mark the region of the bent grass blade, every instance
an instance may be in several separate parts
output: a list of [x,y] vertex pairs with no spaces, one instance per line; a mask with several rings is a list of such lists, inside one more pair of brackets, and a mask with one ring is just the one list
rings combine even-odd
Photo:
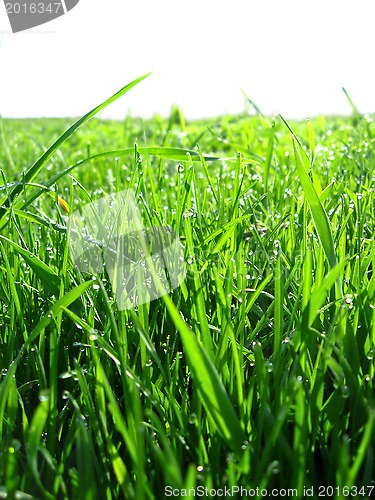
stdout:
[[[23,177],[23,183],[31,182],[42,169],[54,154],[75,132],[77,130],[99,112],[115,101],[134,87],[151,74],[147,73],[125,86],[112,96],[79,119],[56,140],[45,152],[25,173]],[[1,205],[10,205],[10,200],[14,200],[22,191],[22,185],[16,185],[10,192],[8,197],[0,203],[0,229],[4,227],[7,221],[4,221],[6,210]]]
[[176,327],[180,333],[186,356],[195,384],[207,413],[211,416],[228,445],[234,452],[238,453],[245,439],[245,434],[231,402],[215,366],[192,332],[181,317],[179,312],[169,296],[165,295],[163,298],[169,313]]
[[31,252],[23,248],[19,245],[11,240],[1,235],[0,234],[0,238],[5,241],[14,248],[17,253],[23,257],[23,258],[43,284],[45,286],[51,290],[55,296],[59,295],[60,278],[52,269]]
[[[40,189],[36,189],[28,196],[27,201],[22,201],[12,206],[13,210],[20,211],[37,199],[41,194],[45,192],[58,181],[77,168],[91,162],[105,158],[119,157],[126,156],[130,154],[134,154],[134,148],[127,148],[119,150],[109,151],[96,154],[80,160],[57,174],[46,181],[42,186],[34,183],[28,183],[29,186],[36,186]],[[151,147],[147,148],[137,148],[138,154],[156,156],[160,158],[178,161],[191,161],[196,162],[201,161],[201,155],[196,151],[180,148],[162,147]],[[0,203],[0,230],[6,226],[5,215],[10,210],[4,205],[2,208]],[[65,212],[69,213],[69,207],[61,197],[57,197],[57,200]],[[205,161],[222,161],[226,159],[210,155],[204,155]],[[27,184],[23,183],[16,183],[15,187],[19,186],[21,188]],[[56,200],[56,193],[50,193]],[[11,192],[8,198],[12,196]]]
[[304,192],[309,205],[316,230],[321,243],[331,268],[335,267],[337,263],[336,255],[331,227],[327,215],[313,184],[308,175],[308,168],[311,169],[311,165],[307,155],[295,133],[285,119],[281,115],[281,118],[293,136],[293,143],[296,161],[297,172]]

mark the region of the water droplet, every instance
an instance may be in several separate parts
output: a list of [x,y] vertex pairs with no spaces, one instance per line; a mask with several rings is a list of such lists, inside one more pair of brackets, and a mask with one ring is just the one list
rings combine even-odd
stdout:
[[341,391],[343,396],[345,399],[349,397],[350,393],[350,390],[348,386],[345,385],[341,387]]
[[197,420],[197,415],[194,413],[193,413],[189,415],[188,419],[188,423],[191,424],[195,424]]
[[41,402],[46,401],[48,401],[50,397],[50,395],[49,390],[44,390],[46,391],[42,391],[39,395],[39,399]]

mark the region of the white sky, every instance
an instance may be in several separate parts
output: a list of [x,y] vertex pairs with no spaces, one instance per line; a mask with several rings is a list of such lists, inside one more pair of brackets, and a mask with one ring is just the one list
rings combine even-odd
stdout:
[[167,116],[173,103],[179,104],[188,118],[239,112],[244,109],[244,99],[240,87],[255,101],[265,114],[280,112],[287,117],[303,118],[321,113],[331,114],[350,113],[350,107],[341,89],[343,85],[360,110],[365,113],[375,111],[375,80],[374,47],[375,0],[188,0],[80,0],[79,4],[67,14],[51,22],[26,32],[12,34],[2,1],[0,7],[0,111],[1,116],[77,116],[85,113],[135,78],[153,70],[152,75],[105,111],[101,116],[123,118],[129,109],[132,115],[148,117],[157,112]]

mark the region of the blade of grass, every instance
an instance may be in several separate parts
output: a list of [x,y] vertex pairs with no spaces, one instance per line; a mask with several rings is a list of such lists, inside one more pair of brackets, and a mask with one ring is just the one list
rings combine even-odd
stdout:
[[[55,141],[35,163],[27,170],[23,176],[23,182],[26,183],[31,182],[42,169],[54,154],[75,132],[77,130],[99,112],[115,101],[130,90],[144,79],[150,75],[150,72],[136,79],[121,89],[111,97],[80,118]],[[10,206],[10,200],[14,200],[22,191],[22,186],[16,184],[11,191],[9,197],[0,204],[0,224],[3,228],[3,221],[6,211],[1,205]]]
[[374,438],[374,414],[370,412],[369,418],[364,431],[361,443],[360,444],[355,458],[351,468],[350,469],[346,484],[350,487],[356,484],[356,482],[360,469],[361,465],[363,462],[370,443]]
[[[134,154],[134,148],[127,148],[125,149],[102,152],[78,161],[49,179],[38,189],[33,191],[28,197],[26,202],[24,201],[15,204],[11,207],[15,210],[19,211],[29,205],[39,197],[44,192],[58,181],[67,175],[75,169],[89,163],[105,158],[115,158]],[[159,156],[161,158],[179,161],[200,161],[201,158],[198,152],[186,149],[161,147],[152,147],[148,148],[138,148],[137,151],[140,154]],[[204,155],[205,161],[222,161],[226,159],[213,156]],[[2,208],[0,205],[0,215],[8,213],[9,209],[5,204]],[[7,222],[3,216],[0,220],[0,230],[4,228]],[[24,186],[27,184],[21,183],[14,183],[15,187],[20,186]],[[38,186],[38,184],[32,183],[26,185],[34,186]],[[10,192],[9,197],[12,197]]]
[[281,115],[281,118],[293,136],[293,142],[295,153],[297,171],[299,176],[302,187],[310,207],[311,212],[319,239],[322,245],[329,263],[332,268],[336,265],[336,256],[332,232],[327,215],[306,169],[306,162],[304,162],[304,158],[308,158],[299,140],[290,126],[285,119]]
[[354,118],[358,119],[360,116],[358,109],[350,97],[347,91],[343,86],[342,89],[342,90],[346,97],[349,103],[353,113]]
[[21,255],[43,284],[51,290],[55,296],[59,296],[59,291],[60,279],[58,275],[48,266],[43,262],[35,255],[31,252],[23,248],[19,245],[11,240],[1,235],[0,234],[0,238],[5,241],[14,248],[17,253]]
[[[337,281],[347,262],[344,261],[332,268],[324,278],[322,282],[319,287],[314,290],[308,303],[304,311],[304,315],[303,317],[309,328],[312,325],[320,309],[323,305],[325,301],[327,294],[334,284]],[[306,318],[305,314],[308,314],[308,318]]]
[[168,295],[164,295],[163,299],[166,305],[168,311],[176,327],[180,333],[186,356],[195,384],[207,413],[212,417],[223,437],[231,449],[236,453],[240,453],[241,447],[245,438],[245,434],[240,423],[223,384],[215,367],[208,355],[180,315],[178,310]]
[[267,193],[268,189],[268,185],[269,173],[272,160],[274,151],[275,137],[275,123],[273,120],[272,125],[270,129],[268,142],[267,149],[266,157],[265,161],[263,165],[263,193]]
[[41,480],[38,468],[38,452],[42,438],[43,431],[47,422],[49,410],[49,402],[47,397],[42,399],[37,408],[32,419],[30,427],[28,431],[28,446],[27,451],[32,472],[33,472],[36,482],[46,498],[53,500],[54,497],[46,490]]

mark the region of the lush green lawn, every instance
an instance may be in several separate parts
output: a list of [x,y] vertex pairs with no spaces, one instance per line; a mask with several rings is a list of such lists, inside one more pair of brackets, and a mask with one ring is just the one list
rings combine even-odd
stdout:
[[[0,364],[2,376],[0,391],[0,494],[12,498],[16,490],[38,498],[98,499],[123,498],[164,498],[172,489],[241,487],[282,493],[303,499],[304,487],[316,496],[369,498],[374,484],[374,448],[375,248],[375,161],[374,154],[375,126],[371,117],[323,118],[288,125],[280,118],[245,115],[186,123],[177,108],[168,120],[126,119],[122,124],[94,119],[63,135],[71,120],[3,120],[0,153]],[[69,253],[66,210],[73,211],[92,200],[132,187],[147,225],[170,225],[180,234],[185,250],[187,277],[183,284],[168,295],[133,309],[119,311],[107,274],[91,276],[74,267]],[[55,147],[46,150],[59,137]]]

